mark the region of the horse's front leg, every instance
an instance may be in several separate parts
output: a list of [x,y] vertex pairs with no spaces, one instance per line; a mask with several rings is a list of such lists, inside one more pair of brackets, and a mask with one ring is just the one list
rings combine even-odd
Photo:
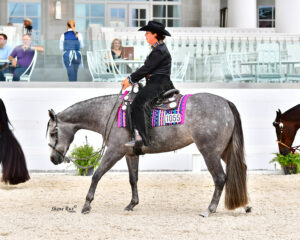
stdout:
[[87,195],[85,203],[82,210],[82,213],[85,214],[89,213],[91,209],[90,205],[94,198],[94,195],[99,181],[104,174],[113,167],[116,162],[122,158],[125,154],[124,152],[117,152],[117,149],[112,147],[107,149],[98,168],[94,174],[92,178],[92,182]]
[[124,209],[131,212],[135,206],[139,203],[138,191],[137,187],[138,175],[139,157],[140,156],[134,155],[126,155],[126,159],[129,173],[129,178],[132,191],[132,197],[131,201],[127,207]]

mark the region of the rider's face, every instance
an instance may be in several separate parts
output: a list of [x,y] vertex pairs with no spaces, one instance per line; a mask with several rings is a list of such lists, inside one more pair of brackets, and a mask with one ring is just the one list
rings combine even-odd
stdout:
[[146,31],[145,35],[147,42],[151,45],[155,44],[157,41],[157,34],[155,33],[153,34],[152,32],[148,31]]

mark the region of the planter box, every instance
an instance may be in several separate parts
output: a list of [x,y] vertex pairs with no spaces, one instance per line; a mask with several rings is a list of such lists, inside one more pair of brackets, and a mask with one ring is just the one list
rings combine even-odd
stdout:
[[282,168],[284,172],[285,175],[296,174],[297,172],[297,166],[295,165],[285,165],[287,166],[282,166]]

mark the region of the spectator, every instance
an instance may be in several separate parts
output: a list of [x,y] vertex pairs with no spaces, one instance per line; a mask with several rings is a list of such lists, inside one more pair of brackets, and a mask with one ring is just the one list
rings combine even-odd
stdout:
[[31,36],[32,34],[32,27],[33,29],[32,24],[32,20],[30,18],[26,18],[22,21],[24,21],[23,33],[24,35],[28,35]]
[[116,38],[112,41],[111,48],[111,50],[113,59],[121,59],[122,57],[122,43],[120,39]]
[[[13,68],[13,81],[18,81],[20,80],[20,76],[24,73],[31,63],[34,56],[34,50],[36,50],[42,52],[44,51],[44,48],[40,46],[31,46],[31,37],[28,35],[24,35],[23,38],[23,45],[18,46],[13,50],[8,59],[10,60]],[[16,58],[18,59],[16,61],[15,57]]]
[[[11,51],[12,53],[12,48],[6,44],[7,42],[7,35],[3,33],[0,33],[0,60],[8,60],[8,56],[9,58]],[[4,74],[8,72],[8,63],[5,63],[1,64],[0,62],[0,81],[5,81]]]
[[81,63],[82,59],[80,49],[84,47],[83,39],[81,34],[75,31],[75,21],[70,19],[67,23],[67,31],[63,34],[61,35],[60,40],[60,50],[63,51],[63,61],[67,71],[69,81],[77,81],[77,77],[78,69]]

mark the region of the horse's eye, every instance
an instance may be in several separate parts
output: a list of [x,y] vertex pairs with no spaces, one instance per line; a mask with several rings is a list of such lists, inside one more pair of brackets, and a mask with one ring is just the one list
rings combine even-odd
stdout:
[[56,133],[50,133],[51,138],[52,137],[55,137]]

